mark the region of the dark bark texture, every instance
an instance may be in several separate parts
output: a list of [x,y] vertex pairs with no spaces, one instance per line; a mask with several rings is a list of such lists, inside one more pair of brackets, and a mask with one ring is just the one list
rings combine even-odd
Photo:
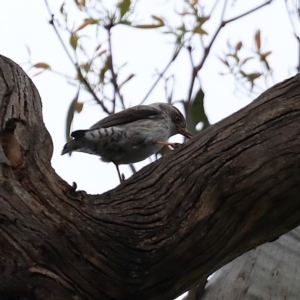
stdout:
[[300,74],[271,88],[246,107],[228,118],[212,126],[172,153],[146,167],[116,188],[101,195],[89,195],[83,191],[76,191],[56,175],[50,164],[52,152],[52,141],[43,123],[40,97],[32,82],[19,66],[5,57],[0,57],[0,127],[1,133],[0,162],[0,299],[45,299],[162,300],[172,299],[199,282],[230,261],[256,246],[275,239],[300,224]]

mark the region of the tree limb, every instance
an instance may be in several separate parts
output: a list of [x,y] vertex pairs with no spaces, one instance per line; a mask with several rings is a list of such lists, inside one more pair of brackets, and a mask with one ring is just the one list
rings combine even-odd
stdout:
[[1,130],[0,165],[0,269],[0,297],[22,297],[26,299],[124,299],[129,300],[172,299],[208,276],[225,264],[247,251],[261,244],[274,239],[300,224],[300,74],[269,89],[248,106],[226,119],[208,128],[183,146],[141,170],[115,189],[101,195],[89,195],[82,191],[76,191],[56,175],[50,164],[52,149],[51,139],[43,124],[40,98],[33,84],[21,68],[5,57],[0,57],[0,126]]

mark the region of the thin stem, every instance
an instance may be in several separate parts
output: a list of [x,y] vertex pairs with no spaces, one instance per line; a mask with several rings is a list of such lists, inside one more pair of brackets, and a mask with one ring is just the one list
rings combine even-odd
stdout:
[[[197,77],[199,71],[202,67],[209,53],[211,46],[212,48],[213,43],[222,27],[224,27],[222,25],[226,9],[227,4],[227,0],[225,0],[224,3],[221,16],[221,23],[208,47],[204,47],[204,54],[202,60],[198,66],[194,66],[193,61],[194,60],[191,60],[193,69],[191,81],[190,86],[188,92],[187,104],[186,109],[186,118],[188,122],[188,120],[190,116],[190,108],[195,81]],[[216,6],[212,7],[215,8],[215,7]]]
[[112,114],[103,103],[104,102],[100,100],[95,92],[88,81],[87,80],[82,74],[80,68],[81,67],[77,67],[77,71],[80,79],[82,83],[86,86],[87,90],[91,93],[94,98],[95,101],[100,105],[104,112],[110,115]]
[[44,0],[48,11],[51,17],[51,20],[49,22],[52,26],[59,40],[65,51],[73,66],[77,65],[76,64],[68,50],[65,44],[56,27],[54,23],[54,15],[51,11],[50,7],[47,0]]
[[289,10],[287,0],[285,0],[285,5],[289,18],[294,35],[298,42],[299,48],[298,60],[299,60],[297,68],[297,71],[300,72],[300,38],[298,34],[297,33],[296,27],[291,15],[290,11]]
[[147,99],[158,83],[162,78],[163,76],[166,72],[170,66],[174,61],[177,57],[182,47],[183,46],[178,46],[180,47],[176,47],[176,48],[173,55],[171,59],[166,66],[162,72],[161,72],[156,80],[143,99],[140,104],[143,104]]
[[120,99],[123,109],[125,109],[125,106],[123,97],[120,92],[119,86],[117,82],[117,76],[114,70],[113,62],[112,49],[111,34],[111,30],[113,26],[113,23],[112,23],[105,27],[107,28],[108,33],[108,38],[109,50],[109,54],[108,58],[109,66],[112,78],[112,83],[114,88],[113,105],[113,113],[115,112],[116,102],[116,93]]
[[270,4],[273,0],[269,0],[253,9],[238,16],[230,19],[226,21],[224,21],[224,26],[229,23],[241,18],[258,10],[265,6]]
[[198,72],[202,67],[207,58],[212,46],[220,31],[227,23],[224,20],[225,13],[227,4],[227,0],[225,0],[224,3],[221,16],[221,22],[214,35],[210,43],[204,49],[204,54],[202,59],[198,66],[195,67],[196,70],[198,74]]
[[64,77],[69,80],[74,80],[74,78],[63,73],[62,72],[51,69],[49,70],[47,70],[57,75]]
[[220,0],[216,0],[209,14],[210,17],[213,13],[219,1]]

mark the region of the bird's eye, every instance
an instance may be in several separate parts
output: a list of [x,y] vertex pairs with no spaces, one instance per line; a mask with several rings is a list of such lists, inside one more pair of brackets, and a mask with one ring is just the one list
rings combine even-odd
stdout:
[[181,120],[180,116],[176,116],[175,119],[175,123],[179,123]]

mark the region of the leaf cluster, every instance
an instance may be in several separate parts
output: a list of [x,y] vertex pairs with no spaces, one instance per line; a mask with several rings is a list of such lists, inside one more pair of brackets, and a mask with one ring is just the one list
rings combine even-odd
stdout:
[[227,46],[228,48],[227,53],[225,53],[223,57],[219,57],[220,61],[225,65],[228,71],[225,73],[222,72],[221,75],[226,75],[230,74],[234,77],[238,86],[244,88],[246,92],[262,92],[262,88],[259,87],[258,80],[259,78],[263,77],[267,86],[267,81],[272,75],[272,70],[268,61],[269,56],[273,51],[264,51],[262,47],[261,36],[261,31],[257,30],[254,35],[253,41],[254,47],[249,47],[245,46],[242,41],[238,41],[234,46],[228,41]]

